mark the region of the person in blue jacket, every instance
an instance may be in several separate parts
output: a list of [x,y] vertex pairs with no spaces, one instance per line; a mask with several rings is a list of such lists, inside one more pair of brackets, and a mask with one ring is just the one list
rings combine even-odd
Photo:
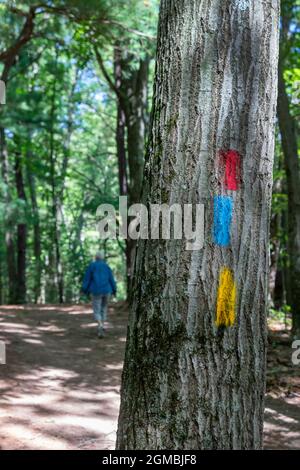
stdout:
[[117,289],[116,283],[111,269],[105,261],[103,252],[97,252],[94,261],[89,265],[85,273],[82,286],[82,292],[87,295],[91,293],[93,311],[94,317],[98,324],[98,337],[101,338],[104,336],[104,323],[106,319],[108,302],[110,294],[116,295]]

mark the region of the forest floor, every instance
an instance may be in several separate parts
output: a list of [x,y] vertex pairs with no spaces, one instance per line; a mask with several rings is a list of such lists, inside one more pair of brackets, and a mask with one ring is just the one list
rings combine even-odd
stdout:
[[[7,307],[0,307],[0,340],[5,341],[7,352],[7,364],[0,367],[0,449],[114,449],[119,403],[120,383],[126,336],[127,310],[123,303],[115,303],[110,307],[106,338],[99,340],[95,335],[95,325],[92,320],[90,306],[83,305]],[[291,348],[287,332],[280,323],[272,323],[269,340],[268,381],[265,422],[265,449],[300,449],[300,386],[299,367],[291,364]]]

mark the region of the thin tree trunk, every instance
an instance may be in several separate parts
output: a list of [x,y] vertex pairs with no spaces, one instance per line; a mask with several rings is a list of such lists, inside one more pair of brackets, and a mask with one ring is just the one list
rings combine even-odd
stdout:
[[[264,408],[269,225],[272,183],[276,97],[279,5],[277,1],[235,1],[161,0],[153,113],[143,187],[145,203],[205,203],[206,213],[205,244],[203,250],[187,251],[184,240],[147,240],[139,242],[134,280],[133,303],[130,316],[122,388],[117,444],[117,449],[259,449],[262,445],[263,412]],[[231,149],[239,153],[241,160],[241,180],[236,191],[225,189],[220,175],[225,171],[218,152]],[[212,203],[214,196],[222,196],[234,206],[228,246],[223,237],[223,225],[216,224],[215,239],[212,235],[213,212]]]
[[275,289],[277,276],[279,259],[280,251],[280,238],[279,234],[280,226],[280,218],[281,220],[280,214],[275,214],[271,223],[270,239],[272,243],[272,250],[270,256],[270,262],[269,285],[269,297],[270,305],[274,307],[275,305]]
[[[26,302],[26,252],[27,230],[27,226],[26,222],[22,222],[17,224],[17,274],[16,295],[16,299],[18,304],[22,304]],[[15,157],[15,176],[16,186],[18,198],[26,203],[26,198],[21,160],[21,155],[17,150]]]
[[59,201],[58,191],[56,187],[56,177],[55,164],[56,162],[54,145],[56,102],[55,104],[56,96],[56,79],[54,77],[50,118],[51,125],[50,130],[50,149],[49,154],[50,160],[51,182],[52,201],[53,239],[54,253],[49,254],[49,259],[50,270],[54,262],[54,273],[55,277],[54,282],[57,288],[58,299],[59,303],[63,303],[64,297],[64,284],[62,266],[61,260],[60,243],[59,213],[60,206]]
[[[127,142],[128,157],[129,177],[128,196],[130,205],[141,202],[141,196],[143,180],[144,159],[146,136],[147,112],[148,85],[149,63],[149,57],[141,59],[137,70],[131,70],[129,77],[125,82],[126,89],[129,96],[125,106],[126,114]],[[128,289],[128,298],[131,302],[131,297],[136,248],[136,241],[129,238],[127,241],[126,254],[127,259]]]
[[[283,254],[282,271],[282,280],[284,295],[284,303],[290,306],[292,303],[291,280],[291,274],[288,257],[288,250],[285,250],[287,251]],[[288,235],[288,210],[285,210],[282,215],[282,224],[283,232]]]
[[300,338],[300,173],[295,121],[290,112],[289,99],[286,90],[283,74],[283,66],[280,62],[279,71],[278,116],[282,145],[285,163],[287,182],[288,204],[288,242],[290,290],[293,325],[292,331],[295,336]]
[[[278,279],[281,274],[279,265],[280,261],[281,236],[282,224],[282,216],[281,212],[275,211],[271,214],[270,233],[270,243],[271,247],[270,252],[270,262],[269,285],[269,303],[271,306],[276,308],[282,306],[283,302],[283,298],[284,294],[282,289],[281,292],[278,283]],[[282,177],[279,177],[273,186],[273,194],[278,193],[282,193]],[[276,170],[279,171],[282,169],[282,159],[278,157],[278,162],[276,162]]]
[[[128,188],[127,177],[127,165],[125,135],[126,130],[125,113],[123,108],[119,99],[117,101],[117,113],[116,136],[116,140],[118,161],[119,179],[119,189],[120,195],[127,195]],[[122,54],[119,48],[118,43],[114,51],[114,66],[115,86],[119,93],[123,93],[122,80],[123,76],[122,69]]]
[[[118,163],[119,185],[119,192],[121,196],[127,196],[128,194],[127,161],[126,148],[126,117],[124,109],[123,110],[124,99],[117,99],[117,113],[116,136],[116,140]],[[114,70],[115,86],[119,96],[121,96],[125,91],[123,80],[123,59],[121,50],[118,43],[114,51]],[[129,298],[131,278],[131,263],[132,241],[128,239],[125,242],[126,272],[127,296]]]
[[[34,175],[30,167],[32,154],[30,148],[27,153],[27,178],[30,196],[32,213],[33,219],[33,242],[34,264],[34,302],[37,303],[41,301],[41,281],[42,275],[41,252],[41,242],[40,223],[39,212],[36,194],[35,184],[35,180]],[[30,142],[30,135],[29,140]]]
[[148,83],[149,65],[149,57],[140,60],[138,69],[132,70],[125,83],[129,97],[125,106],[126,114],[127,138],[129,177],[129,200],[130,204],[140,203],[141,197],[143,179],[144,159],[146,134],[147,112]]
[[[14,304],[16,300],[16,283],[17,275],[16,270],[15,251],[14,232],[13,227],[14,225],[9,214],[5,221],[5,235],[6,257],[7,268],[8,278],[8,303]],[[11,202],[9,186],[9,181],[8,177],[9,171],[9,166],[7,148],[6,144],[5,131],[3,127],[0,127],[0,148],[1,164],[2,176],[5,187],[5,198],[6,210]]]

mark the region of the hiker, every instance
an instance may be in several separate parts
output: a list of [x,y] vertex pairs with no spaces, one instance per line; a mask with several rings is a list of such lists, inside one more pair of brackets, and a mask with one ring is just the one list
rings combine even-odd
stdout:
[[104,252],[97,252],[95,256],[95,261],[89,265],[84,276],[82,287],[82,292],[87,295],[91,293],[93,311],[94,317],[98,324],[98,337],[101,338],[104,336],[104,323],[106,320],[108,301],[111,294],[116,296],[117,287],[111,269],[105,261]]

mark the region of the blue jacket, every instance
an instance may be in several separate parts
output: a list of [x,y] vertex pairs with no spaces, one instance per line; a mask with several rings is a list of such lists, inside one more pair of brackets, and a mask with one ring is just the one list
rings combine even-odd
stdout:
[[82,291],[86,294],[90,293],[94,295],[107,294],[116,293],[117,288],[116,283],[110,268],[105,261],[100,260],[96,260],[89,265],[84,276],[82,287]]

